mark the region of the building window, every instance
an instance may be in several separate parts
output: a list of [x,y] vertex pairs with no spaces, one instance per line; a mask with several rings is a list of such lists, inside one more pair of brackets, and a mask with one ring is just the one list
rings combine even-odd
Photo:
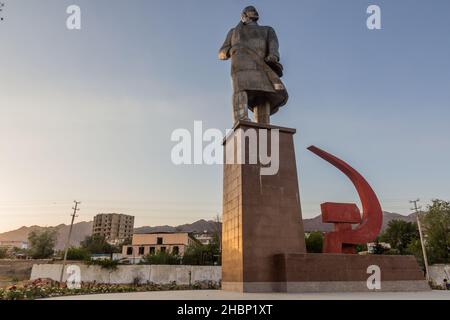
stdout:
[[161,246],[160,251],[164,253],[165,251],[166,253],[166,247],[162,247]]
[[149,255],[154,255],[155,253],[155,247],[150,247],[149,253],[151,254]]
[[157,237],[157,243],[158,245],[162,245],[163,243],[163,238],[161,237]]
[[133,253],[133,247],[127,247],[127,255],[132,255]]
[[139,247],[139,253],[137,254],[141,255],[144,255],[144,247]]
[[178,255],[179,253],[179,247],[178,246],[174,246],[172,250],[172,252],[174,255]]

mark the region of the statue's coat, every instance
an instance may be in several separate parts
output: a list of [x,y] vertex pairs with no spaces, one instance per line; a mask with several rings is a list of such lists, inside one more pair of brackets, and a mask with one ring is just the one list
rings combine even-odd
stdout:
[[267,65],[266,60],[269,57],[276,57],[277,62],[280,57],[278,40],[275,32],[272,27],[264,26],[260,26],[256,23],[246,24],[240,23],[238,26],[230,30],[223,45],[220,50],[227,58],[232,58],[231,69],[231,74],[233,82],[233,88],[234,94],[244,91],[248,93],[249,103],[249,107],[251,110],[262,101],[270,101],[271,114],[275,113],[279,107],[285,105],[288,99],[288,95],[284,85],[278,75]]

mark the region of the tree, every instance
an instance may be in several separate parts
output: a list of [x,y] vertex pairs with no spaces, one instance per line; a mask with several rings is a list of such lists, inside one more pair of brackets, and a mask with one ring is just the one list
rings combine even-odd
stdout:
[[450,262],[450,257],[449,253],[450,247],[450,202],[439,200],[433,200],[426,213],[423,218],[423,221],[425,232],[426,247],[430,264],[439,263],[446,263]]
[[407,253],[415,256],[417,261],[420,266],[424,267],[424,261],[422,248],[421,244],[420,239],[414,239],[416,240],[412,240],[408,246],[406,251]]
[[315,232],[310,233],[308,237],[305,237],[305,241],[306,247],[308,253],[322,253],[323,247],[323,233],[317,231]]
[[7,249],[5,248],[0,248],[0,259],[3,259],[7,258],[8,254]]
[[222,226],[221,215],[217,214],[214,220],[213,240],[213,244],[215,247],[211,248],[215,251],[217,251],[217,264],[221,265],[222,251]]
[[355,249],[357,253],[363,252],[367,252],[368,250],[367,244],[365,243],[361,244],[357,244],[355,245]]
[[185,251],[183,257],[182,261],[184,265],[214,265],[220,262],[216,260],[219,255],[219,245],[217,241],[213,241],[211,244],[205,245],[199,243],[195,243],[188,246]]
[[379,241],[389,243],[392,249],[395,249],[399,254],[403,255],[407,253],[407,248],[410,243],[414,240],[419,239],[419,234],[417,224],[400,220],[393,220],[388,223],[387,229],[379,236]]
[[72,247],[68,249],[67,256],[67,260],[77,260],[81,261],[90,260],[91,255],[89,251],[84,248],[78,248]]
[[203,263],[203,254],[205,250],[205,246],[199,243],[194,243],[196,244],[192,244],[187,247],[186,248],[183,257],[183,264],[186,265],[202,265]]
[[144,257],[144,264],[167,265],[173,265],[180,264],[180,257],[177,255],[170,253],[162,251],[158,251],[157,253],[153,254],[149,254],[145,256]]
[[56,241],[57,234],[56,230],[49,229],[40,232],[36,231],[31,231],[28,237],[28,241],[30,245],[30,254],[33,259],[46,259],[51,257],[54,253],[54,249]]
[[86,239],[80,243],[81,247],[91,254],[108,254],[117,253],[121,252],[121,249],[108,243],[104,237],[96,235],[92,235],[94,236],[89,236],[85,238]]

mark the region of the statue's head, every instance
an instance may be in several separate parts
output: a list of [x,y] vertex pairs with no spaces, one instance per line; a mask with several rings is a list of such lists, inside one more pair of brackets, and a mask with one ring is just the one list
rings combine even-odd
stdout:
[[255,22],[258,21],[259,17],[259,13],[258,12],[254,6],[249,6],[245,8],[241,14],[241,21],[245,24],[247,24],[251,22]]

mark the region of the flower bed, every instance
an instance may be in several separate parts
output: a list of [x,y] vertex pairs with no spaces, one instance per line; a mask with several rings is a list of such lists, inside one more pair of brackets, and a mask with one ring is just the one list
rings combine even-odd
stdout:
[[80,289],[70,289],[64,284],[60,285],[58,282],[46,279],[38,279],[19,285],[14,285],[4,289],[0,289],[0,300],[31,300],[45,298],[78,295],[98,294],[115,293],[138,292],[156,291],[183,290],[219,289],[220,285],[210,282],[196,283],[192,285],[178,285],[174,283],[172,284],[160,285],[151,283],[140,285],[116,285],[89,283],[82,283]]

